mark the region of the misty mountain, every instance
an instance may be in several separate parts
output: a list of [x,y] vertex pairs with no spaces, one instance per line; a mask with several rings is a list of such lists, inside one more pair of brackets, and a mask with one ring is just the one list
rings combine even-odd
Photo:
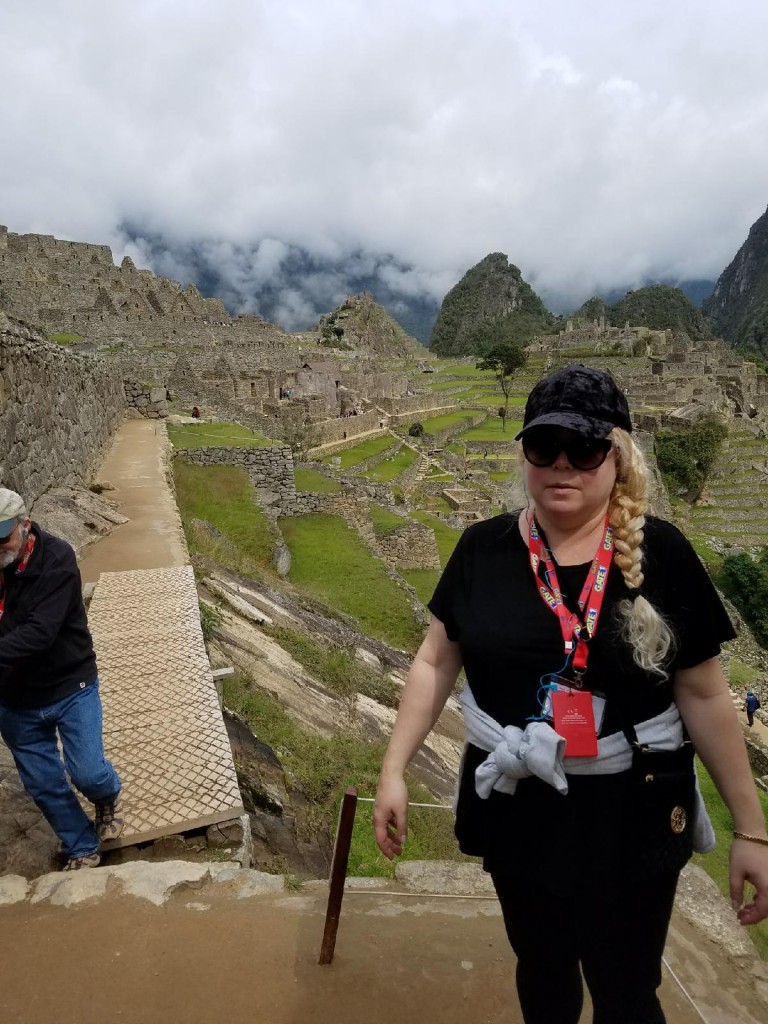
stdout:
[[752,225],[747,238],[728,267],[724,270],[717,282],[713,293],[704,306],[704,313],[715,330],[737,348],[750,352],[757,352],[764,356],[768,355],[768,210]]
[[121,230],[126,242],[126,252],[133,257],[138,266],[149,266],[154,273],[180,281],[182,285],[195,284],[203,296],[220,298],[231,314],[254,313],[288,331],[308,330],[324,315],[339,306],[348,295],[368,293],[412,336],[426,345],[441,303],[429,289],[429,281],[414,268],[403,265],[390,256],[374,255],[361,251],[336,259],[315,256],[302,248],[271,239],[262,240],[247,247],[216,241],[177,242],[129,224],[123,224]]
[[547,333],[553,329],[554,319],[535,292],[523,278],[520,270],[502,253],[491,253],[469,270],[445,296],[429,342],[430,349],[442,355],[453,356],[478,354],[488,344],[489,330],[504,336],[506,341],[525,345],[536,333]]

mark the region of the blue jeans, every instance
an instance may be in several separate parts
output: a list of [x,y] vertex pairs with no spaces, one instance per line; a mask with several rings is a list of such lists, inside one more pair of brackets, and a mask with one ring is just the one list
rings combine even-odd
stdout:
[[[93,824],[82,808],[66,775],[88,800],[95,803],[113,800],[121,790],[121,782],[111,763],[105,759],[102,735],[102,709],[97,681],[59,701],[41,708],[20,710],[0,706],[0,734],[13,755],[22,782],[61,842],[64,855],[70,858],[90,855],[98,851],[100,843]],[[57,734],[62,743],[63,763],[57,745]]]

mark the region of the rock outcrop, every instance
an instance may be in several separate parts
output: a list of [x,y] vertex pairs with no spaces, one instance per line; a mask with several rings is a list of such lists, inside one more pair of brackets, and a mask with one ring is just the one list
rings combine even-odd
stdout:
[[768,208],[765,213],[752,225],[747,238],[728,267],[724,270],[717,282],[713,294],[703,305],[703,312],[716,331],[738,348],[768,355]]
[[445,296],[430,339],[429,349],[443,356],[474,355],[488,344],[487,331],[493,330],[492,344],[506,339],[525,345],[535,334],[551,332],[554,319],[532,288],[523,280],[520,270],[508,261],[507,256],[501,253],[491,253],[467,272],[464,276]]

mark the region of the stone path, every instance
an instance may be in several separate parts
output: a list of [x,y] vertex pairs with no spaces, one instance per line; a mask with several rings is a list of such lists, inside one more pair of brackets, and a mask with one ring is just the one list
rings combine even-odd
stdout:
[[189,559],[174,496],[168,482],[170,471],[169,451],[164,424],[154,420],[130,419],[124,422],[116,433],[112,446],[96,478],[111,483],[115,489],[105,493],[117,503],[129,522],[114,529],[110,535],[89,547],[79,562],[83,583],[95,582],[102,571],[161,568],[187,564]]

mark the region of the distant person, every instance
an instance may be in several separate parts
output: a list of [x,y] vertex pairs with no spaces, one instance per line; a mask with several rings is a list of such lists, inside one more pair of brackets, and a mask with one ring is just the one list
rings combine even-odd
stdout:
[[199,407],[195,406],[194,406],[192,410],[191,414],[193,418],[199,419],[201,414],[200,411]]
[[[27,517],[25,502],[16,492],[0,487],[0,734],[11,752],[23,784],[60,840],[66,871],[99,865],[101,841],[117,838],[124,829],[120,778],[104,755],[101,708],[96,661],[82,597],[82,584],[74,551],[66,541],[45,532]],[[95,823],[83,811],[67,776],[75,787],[95,805]],[[61,742],[63,758],[59,753],[57,740]]]
[[692,742],[729,808],[735,831],[730,854],[730,892],[741,925],[768,918],[768,835],[733,702],[718,659],[721,644],[735,635],[726,611],[693,548],[674,526],[648,514],[648,472],[643,453],[634,441],[627,399],[608,373],[572,364],[540,380],[528,397],[520,439],[526,501],[522,508],[470,526],[461,536],[428,605],[433,617],[406,681],[382,768],[373,814],[377,843],[388,859],[400,853],[407,829],[408,799],[405,770],[438,719],[463,667],[467,680],[461,695],[466,734],[456,811],[456,834],[463,853],[482,858],[496,889],[509,939],[517,957],[517,989],[525,1024],[578,1024],[585,980],[599,1024],[663,1024],[665,1018],[658,999],[663,952],[679,874],[694,849],[707,851],[715,836],[695,784]]
[[760,701],[751,689],[749,689],[746,694],[745,707],[749,727],[753,726],[755,712],[761,707]]

